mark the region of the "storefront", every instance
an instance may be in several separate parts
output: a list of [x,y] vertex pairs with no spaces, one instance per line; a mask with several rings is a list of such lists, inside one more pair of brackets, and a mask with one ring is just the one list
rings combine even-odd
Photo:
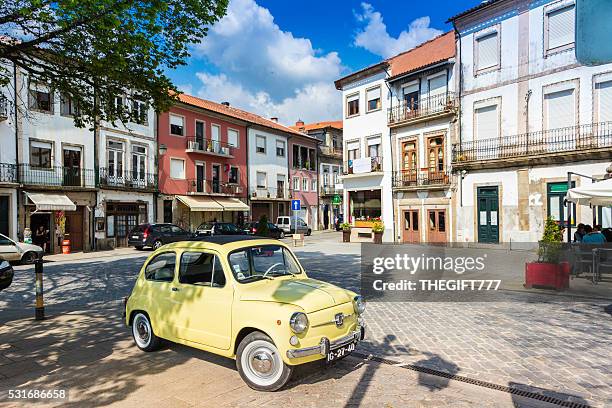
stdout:
[[196,196],[186,196],[176,195],[176,208],[173,208],[173,219],[174,223],[188,230],[195,231],[201,223],[210,222],[230,222],[239,225],[243,225],[248,218],[249,206],[237,198],[230,197]]

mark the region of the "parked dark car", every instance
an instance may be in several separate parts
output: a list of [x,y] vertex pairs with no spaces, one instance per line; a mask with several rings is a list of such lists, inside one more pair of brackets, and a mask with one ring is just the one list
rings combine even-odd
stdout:
[[198,237],[202,236],[221,235],[245,235],[245,231],[239,228],[233,223],[219,222],[207,222],[203,223],[196,229],[195,234]]
[[[279,239],[285,238],[285,232],[279,228],[274,224],[268,221],[268,227],[269,233],[268,237]],[[259,222],[252,222],[245,225],[244,231],[249,235],[257,235],[258,226]]]
[[175,225],[166,223],[162,223],[158,224],[142,224],[137,226],[130,232],[128,240],[128,245],[140,250],[146,247],[151,247],[154,249],[159,249],[162,245],[174,242],[190,240],[193,238],[193,234]]
[[9,262],[5,260],[0,260],[0,291],[8,288],[11,284],[13,279],[14,273],[13,269]]

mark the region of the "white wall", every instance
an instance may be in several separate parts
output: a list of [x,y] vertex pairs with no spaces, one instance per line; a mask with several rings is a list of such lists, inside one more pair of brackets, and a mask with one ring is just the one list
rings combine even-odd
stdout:
[[[289,180],[288,157],[289,151],[288,138],[283,136],[255,128],[250,127],[248,130],[248,161],[249,183],[249,193],[255,190],[257,180],[256,175],[257,172],[265,172],[267,176],[267,186],[275,191],[277,184],[277,176],[280,174],[284,175],[285,181],[285,190],[289,191]],[[256,135],[264,136],[266,139],[266,150],[265,154],[256,152]],[[281,157],[277,156],[276,151],[276,140],[284,141],[285,145],[285,156]]]

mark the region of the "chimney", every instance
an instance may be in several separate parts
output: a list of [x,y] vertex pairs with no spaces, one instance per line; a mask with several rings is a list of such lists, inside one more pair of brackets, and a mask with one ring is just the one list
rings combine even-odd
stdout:
[[304,125],[305,123],[301,119],[297,119],[299,120],[295,122],[295,126],[300,128],[305,126]]
[[270,120],[276,123],[278,123],[278,117],[271,117]]
[[226,101],[222,101],[224,102],[221,102],[221,104],[228,107],[230,106],[230,102]]

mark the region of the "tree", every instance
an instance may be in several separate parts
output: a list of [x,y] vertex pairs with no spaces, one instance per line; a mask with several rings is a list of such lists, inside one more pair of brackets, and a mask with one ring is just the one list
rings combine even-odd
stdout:
[[[76,126],[92,125],[98,120],[128,122],[134,114],[122,104],[115,104],[115,97],[126,95],[133,99],[151,103],[156,111],[166,111],[176,99],[178,91],[164,72],[186,64],[190,45],[198,43],[206,36],[208,28],[225,14],[228,0],[11,0],[0,2],[0,62],[8,62],[27,74],[30,79],[44,84],[57,93],[70,98],[77,109],[74,117]],[[0,85],[7,85],[12,77],[12,68],[3,63],[0,67]]]

